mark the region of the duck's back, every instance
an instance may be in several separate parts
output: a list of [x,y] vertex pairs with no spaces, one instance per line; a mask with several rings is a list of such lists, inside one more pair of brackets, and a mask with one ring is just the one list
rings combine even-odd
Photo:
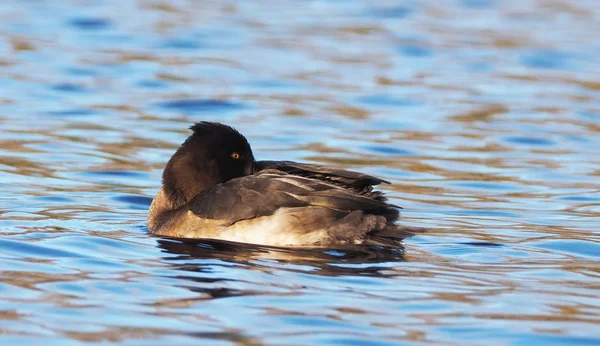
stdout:
[[386,181],[364,174],[342,170],[335,170],[322,166],[283,161],[258,161],[254,174],[231,180],[202,191],[191,202],[168,217],[152,232],[163,235],[196,238],[210,238],[278,246],[321,245],[355,243],[395,244],[408,235],[393,224],[399,217],[398,207],[388,203],[382,193],[373,190],[373,186]]

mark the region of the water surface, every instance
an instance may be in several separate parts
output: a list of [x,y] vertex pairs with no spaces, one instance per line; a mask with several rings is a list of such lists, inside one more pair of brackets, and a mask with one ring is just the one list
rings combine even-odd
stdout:
[[[600,6],[596,1],[534,0],[391,1],[23,1],[9,0],[0,5],[0,344],[69,345],[112,342],[124,345],[270,344],[274,345],[519,344],[600,344],[600,59]],[[285,159],[321,163],[377,175],[394,183],[383,187],[393,202],[403,206],[404,225],[427,227],[430,231],[407,240],[403,249],[352,246],[333,249],[282,249],[213,241],[184,242],[148,236],[145,222],[147,207],[159,187],[163,165],[189,133],[188,126],[201,119],[231,123],[248,136],[258,159]]]

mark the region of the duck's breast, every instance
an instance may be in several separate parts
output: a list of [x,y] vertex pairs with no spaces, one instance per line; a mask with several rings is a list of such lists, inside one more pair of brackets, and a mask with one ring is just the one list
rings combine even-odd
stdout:
[[239,242],[277,246],[293,246],[312,245],[326,243],[328,239],[327,227],[335,221],[335,216],[327,215],[327,210],[316,207],[304,207],[300,208],[280,208],[274,214],[245,220],[241,220],[230,225],[223,224],[221,220],[201,219],[191,212],[186,212],[186,221],[178,224],[172,233],[176,233],[178,237],[197,238],[208,238]]

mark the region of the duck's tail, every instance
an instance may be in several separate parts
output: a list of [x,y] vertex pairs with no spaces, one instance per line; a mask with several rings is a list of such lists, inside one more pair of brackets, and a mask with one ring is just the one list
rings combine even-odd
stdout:
[[400,226],[395,224],[388,224],[382,229],[375,229],[365,235],[365,237],[362,243],[368,245],[391,246],[396,246],[401,244],[402,240],[413,236],[417,234],[423,233],[427,230],[425,228]]

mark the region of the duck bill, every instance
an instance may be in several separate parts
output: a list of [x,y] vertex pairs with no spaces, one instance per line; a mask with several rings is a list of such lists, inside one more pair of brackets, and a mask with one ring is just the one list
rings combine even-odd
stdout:
[[247,164],[244,171],[245,175],[250,175],[254,174],[256,169],[256,165],[254,160],[251,161],[251,162]]

